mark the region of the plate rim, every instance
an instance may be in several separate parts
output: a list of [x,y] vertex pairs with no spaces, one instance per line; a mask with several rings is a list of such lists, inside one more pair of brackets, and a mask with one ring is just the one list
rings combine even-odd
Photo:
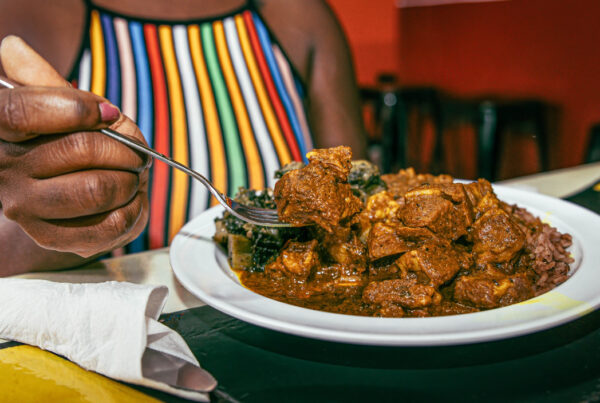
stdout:
[[[532,320],[519,320],[511,325],[447,333],[434,333],[412,334],[366,333],[341,329],[332,326],[317,326],[313,323],[304,323],[295,320],[283,321],[273,316],[273,310],[300,316],[319,317],[318,323],[337,323],[351,317],[355,321],[379,328],[387,322],[399,326],[411,323],[423,324],[425,328],[436,328],[436,320],[455,318],[459,322],[465,321],[464,317],[479,320],[483,315],[488,322],[494,316],[511,315],[517,306],[536,304],[536,299],[558,292],[565,284],[573,284],[568,281],[547,293],[519,304],[474,313],[441,317],[415,318],[380,318],[346,315],[313,310],[296,306],[273,300],[255,293],[227,276],[216,254],[224,252],[211,240],[212,250],[209,263],[215,263],[225,278],[238,287],[236,294],[263,305],[267,314],[258,314],[248,309],[248,301],[238,302],[231,302],[215,296],[198,285],[178,260],[181,256],[180,249],[191,240],[189,230],[200,225],[208,227],[223,210],[219,205],[209,209],[190,221],[179,231],[173,240],[169,253],[170,264],[176,277],[185,288],[208,305],[226,314],[255,325],[298,336],[343,343],[384,346],[435,346],[468,344],[509,338],[537,332],[569,322],[585,315],[600,306],[600,293],[594,298],[582,301],[551,314],[536,317]],[[525,199],[531,197],[543,202],[557,203],[597,220],[600,228],[600,216],[592,211],[565,200],[508,186],[493,185],[495,192],[512,194]],[[583,244],[578,232],[578,237],[573,237],[580,246],[581,260],[580,265],[571,275],[575,278],[583,265],[593,263],[585,260],[584,245],[590,242],[587,238]],[[514,200],[509,197],[507,201],[535,210],[539,209]],[[554,216],[560,221],[560,214]],[[236,275],[227,268],[232,276]],[[600,245],[600,234],[597,238]]]

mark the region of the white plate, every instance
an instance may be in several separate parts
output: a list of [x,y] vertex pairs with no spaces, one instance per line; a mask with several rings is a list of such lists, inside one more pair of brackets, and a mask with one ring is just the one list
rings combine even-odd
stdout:
[[562,200],[509,187],[495,186],[495,190],[500,199],[524,207],[561,231],[573,235],[573,245],[570,250],[576,260],[571,267],[571,278],[550,292],[519,304],[477,313],[432,318],[379,318],[344,315],[311,310],[268,299],[251,291],[240,284],[236,275],[230,270],[224,253],[211,239],[214,233],[214,219],[223,213],[220,207],[210,209],[188,223],[175,237],[170,250],[170,259],[176,277],[188,290],[211,306],[231,316],[256,325],[291,334],[325,340],[340,342],[371,345],[398,346],[452,345],[494,340],[526,334],[549,328],[579,318],[600,306],[600,216],[586,209]]

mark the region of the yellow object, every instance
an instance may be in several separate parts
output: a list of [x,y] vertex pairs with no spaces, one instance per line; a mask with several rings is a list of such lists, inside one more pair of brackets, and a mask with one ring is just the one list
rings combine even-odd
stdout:
[[54,354],[29,345],[21,345],[0,350],[0,400],[14,402],[101,402],[105,403],[116,402],[160,402],[155,399],[127,386],[93,372],[87,371],[73,363]]
[[600,182],[598,183],[597,184],[593,186],[593,190],[599,192],[600,192]]
[[548,307],[553,308],[560,310],[565,310],[578,307],[579,306],[584,305],[586,309],[582,315],[582,316],[594,310],[588,303],[582,301],[576,300],[556,291],[550,291],[537,297],[519,303],[519,305],[525,305],[534,303],[543,305]]

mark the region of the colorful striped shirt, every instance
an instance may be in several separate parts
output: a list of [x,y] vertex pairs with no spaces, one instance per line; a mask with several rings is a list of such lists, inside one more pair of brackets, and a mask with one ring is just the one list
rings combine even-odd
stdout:
[[[274,170],[293,160],[301,160],[312,147],[312,141],[305,113],[302,84],[288,59],[251,3],[220,18],[180,22],[150,21],[120,15],[89,5],[88,32],[72,77],[78,87],[107,98],[138,125],[150,146],[199,172],[211,180],[219,190],[233,196],[240,187],[259,189],[274,186]],[[184,224],[216,202],[203,185],[157,160],[153,165],[150,176],[150,214],[149,223],[144,233],[127,248],[129,252],[166,246]]]

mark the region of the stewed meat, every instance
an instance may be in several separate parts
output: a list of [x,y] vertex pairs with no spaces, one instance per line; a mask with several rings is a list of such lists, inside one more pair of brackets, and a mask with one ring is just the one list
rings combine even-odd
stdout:
[[[308,308],[357,315],[400,317],[416,317],[459,314],[500,307],[526,300],[565,281],[572,259],[567,250],[571,242],[570,236],[561,233],[520,208],[509,205],[498,199],[490,183],[483,179],[468,184],[454,183],[448,175],[417,174],[411,169],[381,176],[365,161],[352,165],[349,147],[312,151],[307,155],[309,163],[284,168],[273,192],[280,219],[302,227],[275,231],[237,224],[230,216],[217,222],[219,242],[239,249],[238,254],[230,252],[230,261],[237,266],[243,284],[254,291],[275,299]],[[268,200],[268,191],[243,201]]]

